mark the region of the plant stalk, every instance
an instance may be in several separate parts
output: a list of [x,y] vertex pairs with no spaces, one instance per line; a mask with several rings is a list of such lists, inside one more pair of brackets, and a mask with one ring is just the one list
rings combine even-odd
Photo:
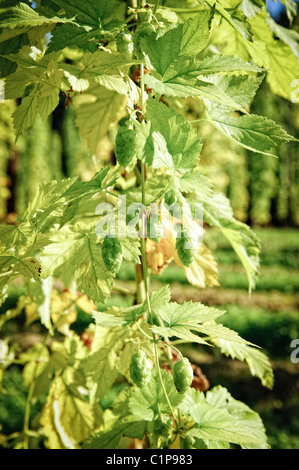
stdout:
[[[149,295],[149,288],[146,257],[145,242],[146,241],[144,232],[142,233],[141,242],[142,262],[143,276],[145,289],[145,293],[148,310],[149,320],[152,326],[153,325],[153,321]],[[159,363],[159,357],[158,352],[157,341],[154,333],[152,333],[154,348],[156,366],[159,379],[165,397],[169,407],[172,415],[175,420],[177,429],[178,431],[178,424],[176,420],[175,414],[167,393],[163,380]],[[146,166],[144,161],[141,161],[141,179],[142,199],[142,203],[145,207],[146,204],[145,189],[145,178]],[[141,110],[142,112],[145,100],[145,89],[143,80],[144,72],[144,66],[142,63],[140,66],[141,100]],[[146,225],[146,213],[143,213],[142,222],[143,229]],[[141,2],[143,6],[143,0]]]

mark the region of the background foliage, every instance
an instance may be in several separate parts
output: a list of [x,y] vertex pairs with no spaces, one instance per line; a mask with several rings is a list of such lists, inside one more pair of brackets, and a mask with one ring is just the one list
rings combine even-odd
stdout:
[[[249,299],[247,278],[230,246],[212,230],[208,231],[207,242],[219,264],[219,287],[202,290],[189,286],[182,270],[173,264],[159,276],[153,276],[154,286],[158,289],[169,283],[173,300],[179,303],[190,300],[227,310],[223,324],[237,331],[245,339],[261,346],[271,358],[275,379],[274,390],[263,389],[259,381],[251,376],[246,365],[222,356],[216,352],[210,353],[200,347],[181,349],[199,368],[197,378],[203,388],[221,385],[230,389],[234,398],[244,401],[262,416],[272,448],[298,448],[299,421],[296,415],[299,381],[297,367],[289,359],[291,340],[299,337],[298,326],[299,248],[296,228],[299,224],[298,194],[299,188],[298,145],[292,142],[279,148],[276,158],[251,152],[230,141],[207,122],[202,120],[202,106],[196,99],[188,98],[178,101],[170,99],[172,105],[189,121],[198,121],[198,130],[204,142],[200,163],[217,189],[228,196],[237,219],[253,225],[262,243],[261,274],[254,291]],[[62,93],[54,113],[45,120],[37,117],[33,125],[15,141],[11,114],[16,110],[18,99],[0,105],[0,217],[2,221],[15,222],[17,215],[22,214],[33,199],[39,183],[76,176],[88,182],[105,162],[115,162],[113,147],[115,129],[111,129],[104,135],[98,148],[94,149],[79,134],[78,125],[85,118],[76,113],[76,103],[70,103]],[[2,337],[7,338],[20,355],[3,374],[0,397],[0,447],[18,446],[18,433],[22,430],[30,380],[32,376],[31,347],[45,335],[45,318],[34,303],[21,305],[25,287],[17,281],[10,288],[8,298],[1,308],[0,324]],[[299,138],[299,108],[289,101],[285,85],[281,85],[275,75],[268,74],[252,103],[251,111],[276,120],[289,134]],[[38,427],[41,417],[46,427],[53,417],[45,406],[48,390],[45,375],[61,365],[66,365],[70,387],[73,375],[80,379],[76,364],[84,355],[79,344],[75,352],[68,350],[65,358],[57,348],[49,370],[41,371],[30,412],[31,428]],[[93,337],[93,322],[86,312],[90,306],[77,302],[68,314],[68,321],[59,326],[59,332],[65,334],[69,329],[77,333],[89,348]],[[118,382],[109,390],[109,371],[102,375],[108,382],[107,389],[95,391],[100,398],[101,410],[106,410],[123,389],[123,384]],[[132,290],[135,274],[132,264],[125,262],[118,274],[117,279],[125,292]],[[131,296],[118,294],[105,304],[97,303],[97,311],[105,310],[110,306],[125,308],[131,307]],[[220,28],[214,39],[215,47],[222,46],[222,52],[236,54],[233,41],[227,41],[224,30]],[[71,26],[66,23],[59,25],[51,50],[59,49],[64,36]],[[88,430],[102,419],[95,413],[92,422],[80,423],[79,439],[88,437]],[[73,298],[67,291],[55,299],[60,310],[67,307]],[[58,378],[56,386],[65,406],[70,409],[65,385]],[[43,434],[33,433],[29,444],[34,448],[45,446]],[[68,47],[65,51],[66,63],[76,60],[76,50]],[[292,67],[292,57],[284,50],[285,67]],[[277,45],[269,38],[268,47],[274,54]],[[298,20],[296,16],[293,21],[293,30],[298,31]],[[168,5],[180,7],[182,2],[170,1]],[[86,123],[85,133],[89,132],[94,123]],[[261,50],[251,50],[252,57],[257,57]],[[129,347],[123,359],[124,364],[130,352]],[[259,25],[255,23],[255,33],[259,32]],[[189,8],[194,2],[185,2]],[[59,445],[54,439],[51,445]],[[85,372],[90,375],[89,365]]]
[[[66,177],[79,176],[86,180],[92,175],[99,161],[110,161],[112,149],[109,139],[103,141],[98,155],[93,159],[85,141],[80,137],[75,119],[75,113],[70,105],[67,109],[62,99],[53,116],[44,123],[39,117],[27,133],[20,137],[18,143],[14,143],[12,127],[8,125],[8,117],[14,105],[12,101],[1,106],[0,122],[1,128],[1,169],[0,216],[3,221],[14,213],[22,213],[35,193],[41,180],[46,182]],[[276,158],[255,154],[235,144],[208,125],[198,124],[199,130],[205,138],[205,145],[201,157],[202,165],[217,188],[229,197],[235,214],[238,219],[253,226],[284,226],[295,227],[299,226],[298,200],[299,180],[298,157],[296,143],[291,143],[278,149]],[[299,112],[297,106],[271,92],[265,82],[259,90],[252,105],[252,112],[270,117],[277,116],[276,121],[291,135],[299,138]],[[200,110],[197,100],[187,99],[185,105],[185,116],[192,121],[200,117]]]

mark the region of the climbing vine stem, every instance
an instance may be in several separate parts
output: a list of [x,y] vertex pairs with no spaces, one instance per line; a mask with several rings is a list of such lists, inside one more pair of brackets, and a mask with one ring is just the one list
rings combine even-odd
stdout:
[[[145,241],[146,243],[145,232],[147,213],[143,209],[142,214],[142,223],[141,244],[142,262],[143,274],[147,307],[149,320],[151,325],[153,325],[153,320],[151,307],[149,293],[149,283],[146,256]],[[175,420],[177,432],[178,432],[178,423],[164,384],[159,363],[159,356],[157,342],[154,332],[152,334],[154,347],[155,361],[157,371],[160,383],[164,394],[172,415]],[[142,199],[142,203],[143,207],[146,207],[145,190],[145,183],[146,165],[144,161],[141,161],[141,181]],[[145,89],[143,80],[144,74],[144,65],[141,63],[140,68],[141,99],[141,109],[142,115],[144,115]],[[143,1],[140,3],[143,4]]]

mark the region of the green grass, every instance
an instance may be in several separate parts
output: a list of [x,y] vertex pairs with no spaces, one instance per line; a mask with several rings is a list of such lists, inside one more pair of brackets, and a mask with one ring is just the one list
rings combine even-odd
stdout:
[[[261,291],[278,290],[287,293],[292,293],[299,292],[299,270],[275,266],[277,267],[261,267],[259,277],[256,286],[256,290]],[[248,282],[246,274],[240,262],[238,265],[220,265],[219,270],[219,281],[221,286],[230,289],[239,289],[248,290]],[[166,283],[180,282],[183,285],[188,283],[184,273],[183,269],[173,264],[171,264],[164,270],[160,276],[151,276],[151,279]],[[124,262],[119,272],[117,278],[123,281],[133,281],[135,277],[134,265]]]
[[[260,260],[261,266],[276,267],[283,267],[295,269],[299,269],[299,257],[297,253],[293,251],[287,252],[286,250],[285,252],[271,253],[261,253]],[[214,254],[215,259],[219,265],[226,265],[239,264],[240,260],[236,253],[231,250],[228,249],[224,250],[217,250]]]
[[[286,293],[294,293],[299,292],[299,270],[290,269],[283,267],[260,267],[260,274],[257,281],[255,291],[264,291],[277,290]],[[248,283],[246,275],[241,266],[234,265],[232,266],[220,266],[219,273],[219,281],[221,286],[230,289],[241,289],[248,290]]]
[[[299,242],[298,229],[288,228],[253,228],[254,233],[255,233],[260,241],[262,253],[266,254],[270,253],[287,252],[299,252]],[[230,249],[230,244],[218,229],[207,229],[204,238],[204,242],[213,250],[221,250]]]
[[272,252],[274,253],[287,251],[288,252],[295,251],[299,252],[299,244],[298,229],[294,228],[252,228],[261,242],[262,252],[267,253]]
[[289,360],[291,351],[290,343],[294,339],[299,337],[299,331],[298,312],[291,312],[271,311],[260,308],[246,307],[238,305],[223,305],[222,308],[227,312],[218,320],[224,325],[238,332],[240,336],[247,340],[252,342],[262,348],[267,355],[273,359],[282,358]]
[[[299,399],[298,394],[291,397],[287,397],[282,400],[277,399],[272,402],[261,404],[256,407],[256,411],[260,414],[267,432],[269,443],[272,449],[299,449],[299,417],[298,413],[299,405]],[[286,416],[288,417],[286,421]]]

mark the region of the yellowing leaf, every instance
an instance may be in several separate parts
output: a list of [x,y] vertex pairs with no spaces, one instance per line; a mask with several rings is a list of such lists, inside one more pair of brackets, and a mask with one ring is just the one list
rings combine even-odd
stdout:
[[[55,289],[52,293],[51,306],[51,316],[53,323],[56,323],[57,330],[64,334],[68,334],[69,330],[69,326],[76,320],[77,316],[76,306],[75,303],[72,303],[73,298],[70,298],[70,294],[67,290],[61,293]],[[65,311],[65,314],[62,313]]]
[[150,269],[154,275],[160,275],[166,266],[173,260],[174,254],[174,246],[169,239],[162,238],[158,244],[153,241],[149,239],[146,240],[146,254],[147,264]]
[[76,302],[76,303],[80,309],[81,308],[85,313],[91,314],[91,311],[95,309],[96,307],[96,306],[93,302],[88,299],[86,295],[83,295],[83,296],[79,298]]
[[[188,267],[184,266],[186,277],[190,284],[201,288],[219,286],[218,277],[218,271],[217,264],[211,252],[205,244],[201,244],[197,253],[194,260]],[[178,265],[180,260],[175,260]]]
[[[184,269],[186,277],[189,283],[197,287],[204,288],[208,286],[211,287],[219,285],[218,280],[218,271],[216,262],[211,252],[204,244],[199,241],[197,254],[193,262],[187,267],[182,264],[177,254],[176,247],[175,226],[178,222],[177,220],[167,216],[167,215],[162,216],[162,222],[164,226],[164,233],[169,235],[167,238],[162,238],[158,244],[148,238],[146,241],[146,253],[148,265],[155,275],[160,275],[166,266],[172,261]],[[187,225],[192,223],[186,216],[184,219]],[[200,228],[194,224],[194,230],[200,230]]]
[[58,376],[52,383],[48,397],[41,416],[41,424],[45,434],[48,439],[48,445],[50,449],[70,449],[79,448],[77,443],[81,442],[90,435],[95,425],[95,419],[97,415],[93,406],[87,401],[85,397],[81,396],[79,391],[71,387],[71,382],[64,377]]
[[19,360],[23,362],[27,362],[23,370],[23,376],[24,384],[27,388],[33,380],[38,378],[42,374],[44,370],[47,366],[49,359],[49,351],[45,346],[40,343],[35,343],[31,349],[24,353],[20,353]]

